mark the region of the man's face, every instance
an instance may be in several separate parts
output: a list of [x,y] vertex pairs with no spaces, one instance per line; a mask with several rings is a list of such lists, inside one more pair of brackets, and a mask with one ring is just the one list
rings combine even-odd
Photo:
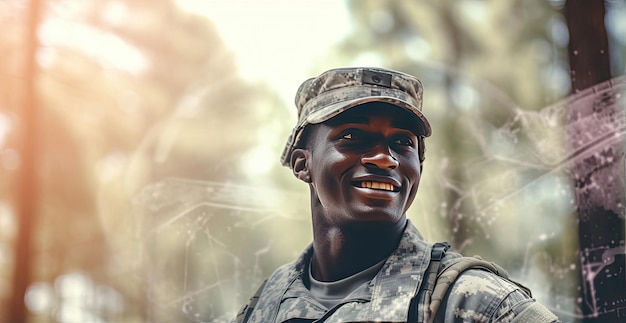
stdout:
[[384,103],[369,103],[351,109],[317,126],[308,139],[308,149],[310,153],[307,163],[312,184],[314,204],[319,203],[326,219],[330,223],[381,222],[397,222],[405,218],[404,214],[414,199],[420,179],[420,171],[417,142],[417,135],[422,133],[421,125],[411,114],[400,108]]

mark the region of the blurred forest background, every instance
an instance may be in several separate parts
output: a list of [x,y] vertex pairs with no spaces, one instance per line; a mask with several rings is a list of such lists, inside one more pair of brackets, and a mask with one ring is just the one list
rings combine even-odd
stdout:
[[[420,191],[408,216],[430,241],[451,240],[454,249],[468,255],[479,254],[504,266],[565,322],[611,322],[626,317],[626,278],[624,264],[624,127],[626,43],[626,2],[622,0],[592,1],[594,9],[571,9],[561,0],[357,1],[69,0],[0,0],[0,203],[0,322],[226,322],[276,267],[293,260],[311,239],[307,188],[279,164],[279,155],[296,119],[293,97],[301,81],[337,66],[382,66],[417,75],[425,85],[424,111],[433,126]],[[588,104],[609,123],[589,127],[582,112],[568,114],[570,107]],[[604,189],[601,208],[580,207],[580,201]],[[571,63],[584,54],[594,59],[584,76]],[[575,136],[593,127],[603,139],[589,142]],[[599,43],[592,53],[571,44],[582,38]],[[578,176],[586,164],[601,175]],[[575,36],[568,15],[583,29]],[[587,28],[581,15],[595,19]]]

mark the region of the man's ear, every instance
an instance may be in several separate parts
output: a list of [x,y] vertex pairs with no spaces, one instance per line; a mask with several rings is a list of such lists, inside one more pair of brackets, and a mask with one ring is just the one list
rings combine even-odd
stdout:
[[310,155],[309,151],[305,149],[294,149],[291,155],[290,164],[293,174],[299,179],[307,183],[311,183],[311,179],[310,172],[307,165],[308,163],[307,161]]

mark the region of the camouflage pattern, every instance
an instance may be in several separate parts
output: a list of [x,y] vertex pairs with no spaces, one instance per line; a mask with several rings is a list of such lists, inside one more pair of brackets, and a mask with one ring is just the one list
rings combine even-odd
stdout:
[[424,130],[424,137],[430,136],[431,132],[430,124],[422,112],[423,92],[423,86],[417,78],[407,74],[391,70],[379,68],[342,68],[329,70],[316,77],[305,81],[299,88],[296,95],[295,102],[298,112],[298,122],[287,142],[281,157],[281,164],[288,166],[291,153],[298,144],[303,130],[307,125],[321,123],[355,106],[370,102],[386,102],[403,108],[415,115],[422,122]]
[[[310,245],[295,262],[281,267],[270,276],[250,318],[249,322],[261,323],[276,322],[406,322],[410,300],[419,288],[429,264],[432,245],[426,241],[415,227],[409,222],[398,247],[387,260],[375,278],[351,293],[345,301],[331,309],[327,309],[316,300],[303,283],[313,251]],[[461,274],[452,286],[449,293],[436,315],[433,322],[509,322],[532,304],[539,305],[540,309],[546,310],[523,292],[514,284],[501,278],[493,273],[477,269],[470,269]],[[444,266],[455,258],[462,255],[448,252],[443,260]],[[552,319],[537,322],[558,322],[555,315]],[[423,305],[418,310],[423,311]]]

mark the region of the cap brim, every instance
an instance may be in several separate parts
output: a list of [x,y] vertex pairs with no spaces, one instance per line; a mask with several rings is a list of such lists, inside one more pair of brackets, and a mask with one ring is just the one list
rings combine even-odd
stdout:
[[413,105],[397,98],[382,96],[374,96],[372,97],[367,97],[335,103],[320,109],[308,115],[306,119],[298,126],[302,127],[308,124],[316,124],[324,122],[350,109],[363,104],[373,102],[385,102],[397,106],[406,110],[416,116],[422,122],[424,130],[424,136],[427,137],[431,135],[431,128],[427,119],[419,109]]

